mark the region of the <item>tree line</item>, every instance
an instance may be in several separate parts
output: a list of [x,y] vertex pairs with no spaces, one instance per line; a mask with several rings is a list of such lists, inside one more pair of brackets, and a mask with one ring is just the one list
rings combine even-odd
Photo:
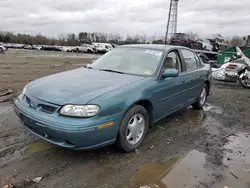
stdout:
[[164,44],[164,37],[148,37],[145,35],[127,35],[125,38],[118,34],[112,34],[97,32],[92,33],[86,32],[81,32],[77,34],[73,33],[65,34],[67,35],[62,35],[62,34],[57,37],[48,37],[40,34],[36,35],[21,34],[19,33],[15,34],[11,32],[1,32],[0,30],[0,42],[9,43],[31,44],[34,45],[36,44],[41,45],[53,45],[76,46],[82,44],[80,43],[85,43],[90,44],[94,42],[97,42],[112,43],[120,45],[125,44],[129,44],[148,43],[149,41],[156,44]]
[[[24,34],[19,33],[15,34],[11,32],[6,32],[0,31],[0,42],[9,43],[31,44],[34,45],[36,44],[41,45],[48,45],[71,46],[77,46],[81,44],[81,43],[85,43],[90,44],[94,42],[103,42],[112,43],[120,45],[127,44],[139,44],[137,43],[143,44],[147,43],[160,44],[164,44],[164,37],[159,37],[153,36],[149,37],[145,35],[137,35],[139,34],[131,35],[127,35],[125,38],[118,34],[113,34],[97,32],[81,32],[77,34],[73,33],[66,34],[66,35],[62,34],[57,37],[48,37],[40,34],[36,35],[32,35]],[[235,36],[233,37],[227,38],[226,42],[231,46],[241,45],[243,41],[241,36]],[[188,32],[195,38],[199,38],[197,33]]]

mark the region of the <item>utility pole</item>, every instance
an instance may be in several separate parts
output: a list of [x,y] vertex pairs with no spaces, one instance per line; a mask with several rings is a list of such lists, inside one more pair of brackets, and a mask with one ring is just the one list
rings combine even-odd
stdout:
[[165,44],[167,44],[169,39],[173,36],[173,34],[177,32],[177,26],[178,10],[178,1],[180,0],[170,0],[169,14],[168,19],[167,27],[165,37]]

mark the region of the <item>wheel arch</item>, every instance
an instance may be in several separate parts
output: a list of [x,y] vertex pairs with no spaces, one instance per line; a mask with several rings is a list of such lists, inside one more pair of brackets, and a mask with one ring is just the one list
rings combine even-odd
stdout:
[[210,81],[206,80],[205,83],[207,86],[208,88],[207,97],[210,93],[211,89],[211,85]]
[[140,99],[136,101],[129,106],[126,110],[124,114],[131,108],[135,105],[139,105],[143,107],[147,110],[149,117],[149,126],[152,126],[153,122],[154,115],[153,114],[153,105],[151,101],[147,99]]

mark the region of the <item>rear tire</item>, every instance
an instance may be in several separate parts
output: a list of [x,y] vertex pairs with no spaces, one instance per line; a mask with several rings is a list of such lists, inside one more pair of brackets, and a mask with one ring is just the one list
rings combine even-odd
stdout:
[[198,97],[196,102],[193,104],[192,105],[193,108],[199,110],[203,109],[203,107],[206,102],[208,94],[208,88],[207,84],[204,84],[204,85]]
[[[239,83],[242,87],[246,89],[250,89],[250,84],[245,83],[244,81],[245,79],[249,79],[250,78],[243,77],[242,78],[238,78]],[[249,82],[249,81],[248,80],[248,82]]]
[[[125,152],[131,152],[138,148],[141,144],[147,132],[149,125],[149,118],[147,110],[143,107],[139,105],[135,105],[127,111],[124,116],[121,122],[117,139],[116,143],[119,149]],[[136,121],[134,127],[134,121]],[[131,137],[130,139],[130,135],[132,135]]]

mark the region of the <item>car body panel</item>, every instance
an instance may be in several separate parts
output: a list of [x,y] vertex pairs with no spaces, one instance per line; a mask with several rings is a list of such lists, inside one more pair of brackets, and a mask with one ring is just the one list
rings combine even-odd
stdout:
[[41,78],[27,85],[27,90],[30,91],[30,94],[41,100],[47,101],[48,99],[52,103],[62,105],[67,103],[72,104],[86,104],[88,101],[105,93],[134,82],[144,79],[145,77],[122,74],[107,72],[93,69],[79,68],[74,70],[64,72]]
[[[179,76],[168,78],[162,78],[162,69],[164,58],[163,58],[160,63],[155,75],[146,77],[102,71],[93,69],[81,68],[57,74],[36,80],[30,83],[26,87],[26,91],[14,100],[14,108],[17,114],[24,123],[23,124],[33,133],[43,139],[60,146],[75,149],[86,149],[95,148],[114,143],[116,139],[121,121],[125,113],[134,105],[142,101],[148,101],[152,106],[152,116],[151,122],[156,122],[168,115],[182,108],[195,102],[204,83],[210,80],[211,75],[210,70],[212,68],[202,64],[200,68],[194,71],[188,72],[181,72]],[[60,115],[59,111],[64,104],[98,104],[101,108],[100,113],[94,117],[86,118],[77,118]],[[174,49],[185,48],[184,47],[157,45],[128,45],[120,47],[139,48],[152,48],[163,49],[165,52],[164,57],[167,57],[168,52]],[[52,113],[41,110],[42,105],[48,105],[55,109]],[[113,121],[112,126],[101,129],[97,127]]]

